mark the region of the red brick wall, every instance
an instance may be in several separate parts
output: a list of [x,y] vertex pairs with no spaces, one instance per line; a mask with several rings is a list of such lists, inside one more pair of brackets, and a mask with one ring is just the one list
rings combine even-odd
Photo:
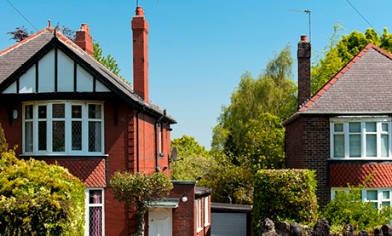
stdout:
[[[174,187],[169,196],[175,198],[180,198],[179,207],[173,210],[173,235],[177,236],[184,235],[196,235],[196,221],[195,216],[196,218],[195,211],[196,207],[195,198],[195,184],[174,184]],[[180,200],[186,192],[188,200],[185,203]]]
[[329,117],[301,116],[286,126],[286,151],[287,155],[286,158],[287,168],[306,168],[316,170],[317,180],[318,182],[317,195],[320,207],[323,207],[330,199],[330,191],[328,185],[328,163],[327,161],[330,157],[330,138]]

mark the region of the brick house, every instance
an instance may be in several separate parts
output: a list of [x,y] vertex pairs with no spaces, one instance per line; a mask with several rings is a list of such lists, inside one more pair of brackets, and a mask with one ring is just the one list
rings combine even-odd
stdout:
[[[19,145],[16,154],[21,158],[34,158],[66,167],[73,174],[81,179],[86,186],[86,235],[129,235],[136,232],[136,217],[127,207],[114,199],[110,191],[109,180],[116,171],[122,171],[151,173],[159,170],[170,177],[170,137],[171,125],[176,123],[175,119],[148,100],[148,26],[142,7],[137,7],[136,14],[132,20],[133,44],[134,77],[132,87],[92,58],[93,50],[92,39],[88,25],[84,24],[76,33],[75,43],[64,36],[60,31],[49,26],[18,43],[0,52],[0,120],[10,146]],[[146,217],[146,235],[209,235],[210,227],[210,190],[196,187],[194,181],[173,181],[174,187],[166,201],[154,203]]]
[[363,183],[368,175],[373,175],[372,181],[362,191],[362,200],[372,202],[378,206],[391,205],[392,193],[391,136],[392,96],[392,56],[375,45],[369,44],[334,76],[316,93],[310,98],[310,44],[304,35],[298,45],[298,110],[285,120],[283,124],[286,130],[286,167],[291,168],[306,168],[316,170],[318,185],[317,194],[321,208],[331,200],[338,189],[347,188],[347,184],[356,185]]

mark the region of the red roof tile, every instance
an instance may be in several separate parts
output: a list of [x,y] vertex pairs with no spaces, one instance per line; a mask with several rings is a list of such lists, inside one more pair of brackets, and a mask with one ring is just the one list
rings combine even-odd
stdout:
[[88,188],[97,187],[106,187],[105,162],[105,158],[88,158],[69,157],[65,158],[44,158],[40,159],[43,160],[49,164],[57,164],[64,167],[68,169],[70,173],[79,178]]
[[329,187],[347,187],[347,184],[357,186],[357,185],[365,183],[367,176],[373,176],[370,182],[366,183],[366,186],[372,188],[388,187],[392,187],[392,163],[369,163],[365,164],[353,163],[340,163],[338,164],[331,164],[329,167]]

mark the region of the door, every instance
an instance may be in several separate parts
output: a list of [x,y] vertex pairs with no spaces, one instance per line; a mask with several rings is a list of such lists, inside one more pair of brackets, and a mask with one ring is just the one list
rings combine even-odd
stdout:
[[151,208],[149,211],[149,236],[172,236],[172,209],[170,208]]

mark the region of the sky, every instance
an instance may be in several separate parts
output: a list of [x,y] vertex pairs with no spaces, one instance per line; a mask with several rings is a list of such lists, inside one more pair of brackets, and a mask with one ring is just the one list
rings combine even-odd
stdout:
[[[149,26],[149,99],[177,120],[177,124],[172,126],[171,138],[179,138],[185,135],[194,137],[197,142],[209,149],[212,141],[212,130],[218,123],[217,119],[221,113],[222,107],[230,105],[231,94],[238,85],[242,74],[249,71],[255,78],[261,73],[270,59],[287,45],[291,45],[293,57],[296,58],[297,45],[301,35],[308,35],[312,45],[312,60],[322,55],[322,50],[329,44],[335,23],[340,23],[344,28],[341,34],[348,34],[354,30],[365,32],[368,27],[375,28],[381,35],[384,28],[392,29],[392,22],[390,12],[392,0],[377,0],[373,2],[358,0],[236,0],[138,0],[139,6],[143,7]],[[30,33],[46,28],[50,19],[53,26],[64,26],[77,31],[82,23],[88,24],[94,41],[99,41],[105,55],[109,54],[115,58],[121,70],[120,75],[132,83],[133,78],[132,57],[132,34],[130,23],[135,13],[137,0],[69,0],[65,1],[55,0],[0,0],[0,51],[15,43],[7,32],[13,31],[16,27],[24,26]],[[297,63],[293,68],[293,80],[296,81]],[[303,11],[310,10],[310,14]]]

